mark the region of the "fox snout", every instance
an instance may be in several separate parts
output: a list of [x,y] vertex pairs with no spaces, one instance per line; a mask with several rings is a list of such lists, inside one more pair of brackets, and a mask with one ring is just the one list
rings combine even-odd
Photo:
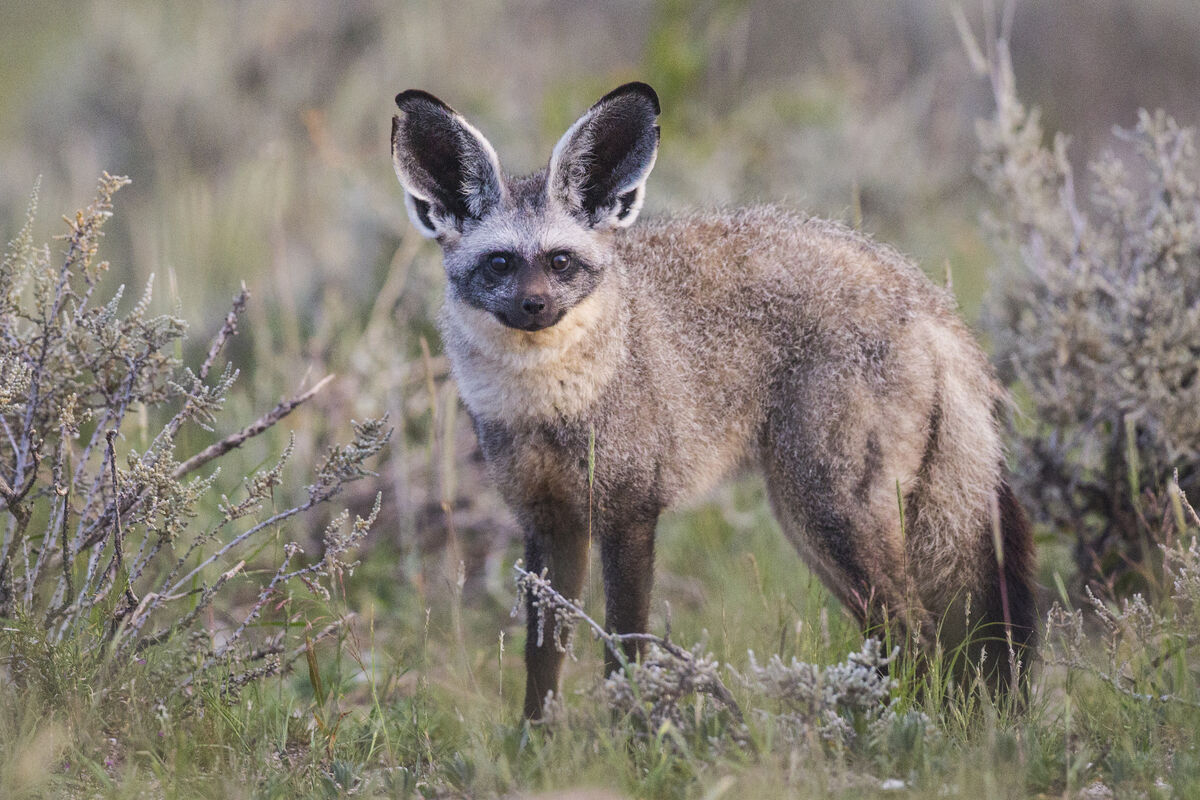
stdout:
[[552,326],[561,319],[562,314],[550,298],[545,295],[535,294],[526,297],[521,300],[519,309],[507,315],[507,319],[501,318],[509,326],[528,331],[536,331]]
[[547,295],[534,294],[522,298],[506,311],[496,314],[497,318],[504,324],[509,327],[532,332],[551,327],[561,319],[564,313]]
[[524,261],[514,276],[514,286],[513,299],[501,319],[506,325],[528,331],[535,331],[549,327],[558,321],[560,317],[558,305],[551,294],[552,287],[548,278],[538,264]]
[[489,269],[495,282],[492,306],[493,313],[505,326],[527,331],[536,331],[552,326],[560,320],[565,311],[564,305],[557,300],[552,282],[538,259],[528,259],[509,253],[493,255],[489,260]]

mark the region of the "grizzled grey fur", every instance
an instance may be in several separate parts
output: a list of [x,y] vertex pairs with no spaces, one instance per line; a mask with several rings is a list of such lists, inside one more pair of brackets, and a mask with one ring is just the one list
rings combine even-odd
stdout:
[[[991,655],[1007,654],[1006,629],[1018,650],[1033,643],[1032,548],[1028,527],[1005,481],[997,408],[1006,401],[987,360],[956,313],[954,299],[898,253],[842,226],[771,207],[687,214],[634,227],[659,142],[659,99],[648,85],[622,85],[596,103],[559,141],[545,170],[525,178],[506,177],[488,140],[448,106],[422,91],[402,92],[393,124],[393,159],[414,225],[442,247],[448,283],[441,327],[454,374],[493,477],[525,529],[527,569],[544,570],[564,596],[578,597],[585,571],[589,512],[601,554],[609,628],[620,633],[645,631],[649,611],[655,527],[660,512],[701,493],[744,464],[761,469],[781,527],[813,570],[867,627],[885,626],[928,652],[937,640],[952,650],[981,622]],[[526,715],[539,716],[547,693],[556,691],[562,656],[551,640],[528,637]],[[984,668],[1001,689],[1010,677],[994,656]],[[594,431],[595,483],[589,494],[587,456]]]

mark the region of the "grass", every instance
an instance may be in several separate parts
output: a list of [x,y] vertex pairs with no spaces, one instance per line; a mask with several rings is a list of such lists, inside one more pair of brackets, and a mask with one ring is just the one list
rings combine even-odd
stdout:
[[[309,667],[247,686],[235,701],[205,696],[192,713],[173,719],[134,699],[96,705],[86,678],[32,692],[0,688],[0,738],[4,741],[0,794],[13,798],[86,794],[179,797],[492,796],[598,787],[637,797],[797,796],[978,797],[1068,796],[1097,780],[1125,796],[1188,797],[1200,787],[1195,750],[1200,720],[1192,707],[1139,702],[1078,674],[1066,680],[1061,669],[1039,671],[1028,712],[1021,716],[986,706],[972,711],[920,699],[914,681],[902,682],[896,693],[901,708],[925,711],[929,723],[904,717],[870,740],[847,746],[791,740],[767,698],[740,685],[727,667],[721,673],[748,715],[753,749],[739,747],[718,724],[690,730],[642,731],[595,701],[601,663],[600,645],[583,636],[566,671],[565,719],[548,730],[528,727],[519,719],[523,678],[521,627],[495,601],[463,602],[450,575],[420,588],[394,583],[391,554],[381,549],[340,586],[326,613],[358,615],[340,638],[315,645]],[[719,661],[745,673],[749,648],[763,661],[773,653],[829,664],[840,660],[862,640],[854,624],[801,567],[765,518],[760,489],[743,480],[722,496],[668,519],[663,532],[656,609],[658,631],[669,603],[672,637],[683,643],[704,635]],[[588,607],[600,606],[600,590],[593,585]],[[71,675],[70,653],[58,667]]]

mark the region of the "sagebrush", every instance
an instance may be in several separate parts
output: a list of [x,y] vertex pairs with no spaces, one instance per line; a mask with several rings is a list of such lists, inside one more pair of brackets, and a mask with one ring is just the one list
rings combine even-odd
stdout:
[[995,228],[1009,258],[990,298],[985,319],[1002,372],[1027,404],[1028,414],[1014,448],[1022,492],[1036,513],[1072,539],[1081,576],[1119,594],[1155,585],[1163,496],[1173,470],[1179,470],[1178,487],[1194,496],[1200,492],[1200,227],[1200,166],[1193,131],[1162,112],[1140,112],[1135,128],[1116,132],[1127,158],[1110,153],[1090,165],[1088,186],[1077,188],[1066,137],[1060,134],[1046,147],[1038,109],[1027,109],[1017,98],[1007,50],[1000,49],[990,71],[997,113],[978,127],[982,144],[980,171],[1000,205]]
[[[153,684],[177,701],[203,688],[225,694],[274,671],[305,649],[282,627],[259,624],[270,603],[296,613],[289,586],[299,584],[327,599],[329,584],[353,566],[350,553],[367,533],[379,506],[365,519],[338,513],[326,528],[319,558],[304,561],[299,546],[279,539],[284,522],[332,500],[346,484],[370,474],[364,464],[385,445],[390,431],[382,419],[355,424],[353,442],[331,448],[316,467],[301,500],[291,506],[274,502],[292,449],[289,444],[273,463],[245,477],[235,495],[218,494],[214,486],[222,456],[272,427],[321,388],[324,381],[281,403],[257,421],[185,457],[176,447],[181,430],[191,425],[210,432],[238,373],[231,364],[214,370],[248,297],[242,290],[197,371],[182,365],[177,353],[187,325],[174,315],[152,315],[150,287],[123,313],[123,287],[99,301],[108,264],[96,258],[103,227],[111,215],[113,195],[129,180],[104,174],[93,203],[69,219],[62,258],[33,243],[34,199],[25,224],[6,252],[0,270],[0,488],[5,510],[0,555],[0,661],[9,680],[44,690],[49,698],[81,681],[86,690],[99,695],[124,689],[124,667],[149,660],[162,681]],[[219,596],[227,603],[243,585],[257,589],[228,622],[214,625],[206,616]],[[291,620],[303,631],[304,613]]]
[[[1191,659],[1200,643],[1200,559],[1200,517],[1174,481],[1169,487],[1170,512],[1162,524],[1183,534],[1161,549],[1166,596],[1156,603],[1139,592],[1118,602],[1106,602],[1088,590],[1084,609],[1068,609],[1058,604],[1048,613],[1047,661],[1087,678],[1099,679],[1111,690],[1136,702],[1200,709],[1200,677]],[[1088,619],[1099,624],[1102,646],[1097,654],[1084,630]]]

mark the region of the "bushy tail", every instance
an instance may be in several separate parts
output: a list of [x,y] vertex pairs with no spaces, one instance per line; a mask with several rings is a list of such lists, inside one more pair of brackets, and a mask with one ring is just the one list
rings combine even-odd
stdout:
[[[1030,523],[1008,484],[1002,481],[997,490],[997,503],[999,534],[999,549],[992,547],[995,582],[986,592],[987,601],[982,609],[987,655],[986,671],[990,675],[992,684],[1001,691],[1011,690],[1014,676],[1023,684],[1036,651],[1038,614],[1034,589],[1034,548]],[[1016,671],[1013,656],[1020,665],[1020,675]],[[1009,640],[1013,646],[1010,657]]]

